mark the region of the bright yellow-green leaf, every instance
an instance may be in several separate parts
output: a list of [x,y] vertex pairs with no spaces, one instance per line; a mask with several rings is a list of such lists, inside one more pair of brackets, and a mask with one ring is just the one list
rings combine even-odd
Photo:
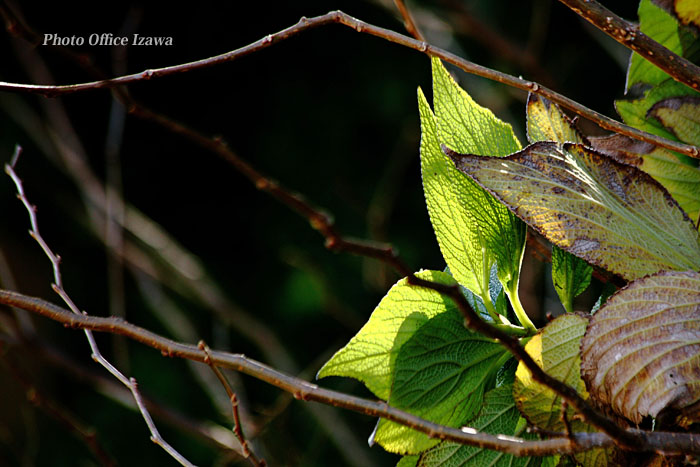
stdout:
[[695,226],[666,190],[648,175],[634,167],[623,164],[578,144],[566,143],[539,142],[506,158],[488,158],[480,156],[460,155],[448,150],[459,169],[469,175],[503,202],[519,216],[557,246],[594,264],[630,280],[663,270],[683,270],[700,268],[700,238]]
[[686,25],[691,24],[700,29],[700,0],[674,0],[674,8],[680,22]]
[[559,106],[543,97],[536,94],[529,93],[527,103],[527,128],[528,140],[532,143],[539,141],[556,141],[562,143],[567,142],[584,143],[585,139],[576,128],[573,123],[561,110]]
[[696,272],[664,272],[634,281],[613,296],[592,318],[581,345],[582,363],[581,372],[591,396],[601,403],[612,408],[616,413],[636,423],[648,415],[661,418],[662,412],[671,410],[676,423],[683,425],[700,421],[697,404],[700,400],[700,274]]
[[[389,399],[395,368],[395,362],[401,348],[421,326],[437,315],[456,308],[452,302],[431,289],[410,286],[405,278],[392,287],[376,308],[368,321],[357,334],[322,367],[318,374],[319,378],[330,376],[345,376],[360,380],[378,397],[385,400]],[[448,285],[456,284],[454,280],[448,273],[434,271],[423,271],[416,274],[420,278]]]
[[613,135],[608,137],[598,138],[591,138],[592,147],[624,163],[635,166],[647,173],[664,186],[689,216],[696,224],[700,214],[700,170],[683,162],[672,152],[657,146],[635,140],[623,135]]
[[700,145],[700,96],[686,96],[666,99],[658,102],[651,107],[649,115],[658,119],[665,128],[672,133],[680,140],[689,144],[696,145]]
[[[650,0],[641,0],[638,9],[640,28],[642,32],[678,55],[683,55],[680,34],[677,21],[669,14]],[[669,78],[665,72],[646,60],[641,56],[633,52],[630,62],[627,79],[627,91],[640,83],[650,86],[654,86]]]
[[499,120],[490,111],[478,105],[451,78],[439,60],[433,59],[433,88],[435,117],[423,95],[419,92],[419,106],[421,117],[421,165],[426,202],[436,236],[446,262],[457,281],[487,302],[491,302],[488,293],[489,273],[494,262],[498,261],[498,276],[509,294],[516,290],[525,237],[525,229],[522,223],[470,179],[458,171],[440,149],[442,143],[472,151],[476,154],[488,154],[504,155],[521,148],[509,125]]
[[[465,328],[463,316],[457,310],[451,310],[431,318],[401,347],[395,363],[395,372],[388,404],[440,424],[455,427],[460,426],[474,417],[482,405],[484,390],[494,382],[498,371],[510,356],[503,346],[489,338]],[[440,442],[403,425],[381,419],[373,437],[385,450],[402,454],[417,454]]]

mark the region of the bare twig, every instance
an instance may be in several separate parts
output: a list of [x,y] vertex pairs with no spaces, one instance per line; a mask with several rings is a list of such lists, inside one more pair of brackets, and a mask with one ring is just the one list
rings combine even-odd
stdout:
[[265,466],[266,462],[262,459],[259,459],[252,450],[244,435],[238,409],[238,400],[236,395],[231,388],[226,378],[218,368],[212,361],[209,348],[204,341],[200,341],[197,348],[205,353],[205,363],[210,367],[221,383],[230,399],[234,423],[234,432],[241,445],[242,451],[245,457],[255,466]]
[[362,256],[378,259],[390,265],[403,276],[409,275],[412,271],[400,258],[397,251],[390,245],[376,243],[365,240],[345,238],[336,228],[330,215],[310,204],[302,195],[292,192],[264,175],[230,149],[227,143],[221,138],[210,138],[168,117],[158,114],[139,105],[133,105],[130,110],[136,116],[157,123],[172,132],[181,135],[218,155],[233,165],[236,169],[253,183],[256,188],[269,194],[307,219],[312,227],[321,233],[325,239],[325,245],[329,250],[337,252],[346,252]]
[[[64,289],[60,268],[61,258],[53,252],[39,232],[35,206],[31,204],[25,194],[22,182],[16,173],[14,169],[21,153],[21,147],[17,145],[10,164],[5,164],[5,171],[12,179],[16,187],[18,197],[25,207],[29,215],[31,228],[30,235],[40,246],[51,263],[53,271],[54,282],[51,286],[75,315],[85,316],[84,312],[81,312]],[[149,429],[152,441],[163,448],[167,453],[183,465],[192,466],[190,462],[161,437],[143,401],[135,379],[126,377],[101,354],[93,335],[89,330],[84,330],[91,350],[93,359],[102,366],[130,390],[139,410]]]
[[[381,401],[374,401],[323,388],[279,371],[239,354],[210,350],[209,357],[214,364],[220,367],[228,368],[247,374],[290,393],[296,398],[305,401],[314,401],[354,411],[375,417],[381,417],[405,425],[430,437],[494,450],[519,456],[541,456],[579,452],[594,448],[610,447],[616,444],[616,439],[605,433],[573,433],[571,437],[536,441],[477,432],[468,428],[460,429],[443,426],[394,408]],[[67,310],[40,299],[0,289],[0,303],[31,311],[73,328],[113,333],[126,336],[160,351],[165,356],[183,358],[204,363],[208,355],[196,346],[174,341],[115,317],[107,318],[74,314]],[[640,452],[652,452],[658,450],[670,453],[700,454],[700,441],[695,433],[648,432],[635,429],[621,430],[636,441],[634,450]]]
[[624,46],[636,52],[642,57],[667,73],[671,78],[696,90],[700,89],[700,67],[671,51],[640,31],[637,25],[623,19],[594,0],[559,0],[564,4],[602,31]]
[[622,134],[696,158],[700,158],[700,151],[697,147],[672,141],[625,125],[611,118],[594,111],[540,84],[519,78],[473,63],[442,49],[401,34],[363,22],[340,11],[334,11],[314,18],[303,18],[295,25],[233,51],[197,61],[156,69],[149,69],[142,72],[118,77],[112,79],[60,86],[48,85],[32,85],[16,83],[0,82],[0,91],[33,93],[51,97],[82,91],[113,87],[213,66],[238,59],[300,34],[309,29],[331,24],[341,24],[359,32],[369,34],[441,59],[456,66],[464,71],[526,91],[538,94],[594,122],[602,128]]
[[566,401],[589,422],[610,436],[621,447],[629,449],[637,449],[641,442],[639,434],[623,429],[588,405],[585,401],[574,389],[549,375],[536,363],[520,344],[518,340],[484,321],[474,312],[457,285],[445,285],[422,279],[412,274],[408,279],[410,284],[431,289],[449,297],[458,307],[465,318],[467,327],[486,336],[497,340],[530,371],[534,380],[546,386],[552,390]]
[[565,430],[565,435],[570,438],[573,432],[567,413],[568,404],[566,400],[561,400],[561,407],[560,418],[564,426]]
[[417,26],[410,11],[406,6],[404,0],[394,0],[395,5],[399,11],[402,17],[404,22],[404,26],[409,34],[419,41],[425,41],[424,35],[422,34],[420,30]]

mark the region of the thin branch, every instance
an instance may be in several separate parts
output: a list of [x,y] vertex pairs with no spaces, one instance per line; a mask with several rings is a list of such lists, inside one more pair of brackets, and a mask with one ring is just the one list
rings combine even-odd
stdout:
[[336,252],[346,252],[358,255],[377,259],[387,263],[403,276],[409,275],[412,271],[400,258],[397,251],[391,245],[344,237],[336,228],[330,215],[308,202],[302,195],[292,192],[264,175],[230,149],[227,143],[221,138],[210,138],[168,117],[156,113],[134,102],[129,111],[136,116],[156,123],[174,133],[182,136],[215,153],[231,164],[242,174],[252,182],[257,189],[266,192],[307,219],[312,227],[324,236],[326,249]]
[[[215,365],[235,370],[291,393],[296,399],[319,402],[396,422],[423,433],[430,437],[502,452],[519,456],[541,456],[580,452],[594,448],[609,447],[615,445],[615,439],[604,433],[572,433],[571,438],[560,438],[538,441],[526,440],[509,436],[481,433],[469,428],[460,429],[443,426],[394,408],[381,401],[374,401],[323,388],[279,371],[242,355],[212,350],[208,356]],[[195,346],[174,341],[115,317],[106,318],[76,314],[38,298],[0,289],[0,303],[33,312],[63,324],[67,327],[122,335],[158,350],[164,356],[188,359],[204,363],[208,355]],[[633,451],[700,454],[700,442],[698,435],[689,433],[650,432],[634,429],[622,430],[636,441]]]
[[631,449],[637,449],[641,442],[640,436],[628,430],[621,428],[612,421],[589,406],[574,389],[549,375],[536,363],[520,344],[518,340],[481,319],[473,310],[462,293],[459,287],[441,284],[419,278],[412,274],[407,280],[410,284],[434,290],[450,298],[459,308],[465,319],[467,327],[488,337],[498,340],[519,361],[526,366],[531,373],[534,380],[546,386],[552,390],[566,401],[589,422],[613,438],[620,447]]
[[425,41],[425,37],[417,26],[410,11],[406,6],[404,0],[394,0],[395,5],[399,11],[402,17],[404,22],[404,26],[408,33],[416,39],[420,41]]
[[236,395],[231,388],[226,378],[218,368],[212,361],[209,348],[204,341],[199,341],[198,348],[205,353],[205,362],[212,370],[221,383],[230,399],[234,423],[234,432],[241,445],[242,451],[245,457],[250,461],[252,465],[261,467],[267,465],[263,459],[259,459],[252,450],[244,435],[238,409],[238,400]]
[[341,24],[358,32],[369,34],[441,59],[468,73],[477,75],[509,86],[540,95],[594,122],[602,128],[622,134],[696,158],[700,158],[700,151],[697,147],[672,141],[628,126],[588,108],[540,84],[519,78],[473,63],[442,49],[398,33],[360,21],[340,11],[335,11],[309,19],[304,17],[295,25],[233,51],[197,61],[156,69],[149,69],[142,72],[118,77],[112,79],[60,86],[48,85],[32,85],[16,83],[0,82],[0,91],[33,93],[51,97],[93,89],[110,88],[135,82],[172,75],[212,66],[238,59],[300,34],[309,29],[331,24]]
[[671,51],[642,32],[637,25],[623,19],[594,0],[559,0],[586,20],[624,46],[636,52],[642,57],[667,73],[671,78],[696,90],[700,89],[700,67]]
[[[16,173],[14,169],[21,153],[21,147],[17,145],[10,164],[5,164],[5,171],[12,179],[16,187],[18,197],[25,207],[29,215],[31,228],[30,235],[40,246],[51,263],[53,271],[54,282],[52,288],[75,315],[85,316],[85,313],[80,311],[76,305],[64,289],[60,267],[61,258],[53,252],[41,235],[39,231],[36,213],[36,207],[31,204],[26,196],[22,182]],[[101,365],[110,373],[130,390],[139,410],[149,429],[152,441],[163,448],[169,455],[185,466],[194,466],[189,461],[163,439],[159,433],[144,403],[138,388],[135,378],[128,378],[115,367],[101,354],[93,335],[89,330],[84,330],[91,350],[93,360]]]

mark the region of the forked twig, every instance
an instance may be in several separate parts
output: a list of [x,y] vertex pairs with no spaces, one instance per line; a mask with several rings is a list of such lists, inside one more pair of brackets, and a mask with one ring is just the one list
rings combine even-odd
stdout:
[[390,30],[369,24],[340,11],[335,11],[312,18],[303,18],[296,24],[277,33],[268,35],[257,41],[230,52],[192,62],[156,69],[149,69],[142,72],[118,77],[112,79],[60,86],[50,85],[32,85],[16,83],[0,82],[0,91],[21,92],[33,93],[51,97],[87,90],[110,88],[145,80],[172,75],[212,66],[238,59],[300,34],[308,29],[333,24],[341,24],[358,32],[369,34],[441,59],[468,73],[480,76],[519,89],[540,95],[594,122],[602,128],[622,134],[696,158],[700,158],[700,150],[694,146],[676,142],[630,127],[586,107],[573,100],[537,83],[520,78],[473,63],[445,50]]
[[[571,438],[563,437],[538,441],[484,433],[468,428],[452,428],[434,423],[393,407],[382,401],[370,400],[323,388],[279,371],[239,354],[211,350],[208,356],[215,365],[239,371],[292,394],[295,398],[306,401],[314,401],[393,421],[423,433],[432,438],[450,441],[520,456],[541,456],[580,452],[596,448],[620,445],[620,439],[601,432],[589,433],[585,432],[573,433]],[[174,341],[120,319],[73,314],[67,310],[40,299],[0,289],[0,303],[30,311],[64,324],[68,327],[112,333],[126,336],[160,351],[162,355],[204,362],[208,355],[196,346]],[[620,429],[625,435],[637,442],[632,449],[637,452],[653,452],[658,450],[670,453],[700,454],[700,444],[697,433],[648,432],[636,429]]]
[[[10,164],[5,164],[5,171],[12,179],[16,187],[18,198],[25,207],[29,215],[31,228],[30,235],[39,245],[51,263],[53,272],[54,283],[50,286],[57,293],[68,307],[73,314],[81,316],[87,316],[86,312],[82,313],[64,289],[60,268],[61,258],[53,252],[41,235],[39,231],[36,213],[36,207],[30,203],[25,193],[22,181],[14,170],[22,149],[17,145]],[[151,440],[162,448],[172,457],[185,466],[194,466],[189,461],[163,439],[157,429],[144,403],[138,388],[138,384],[134,378],[128,378],[124,375],[102,355],[91,331],[84,330],[87,339],[92,353],[91,357],[130,390],[139,410],[147,425],[151,435]]]
[[259,459],[253,451],[250,446],[244,435],[240,418],[238,407],[238,400],[236,395],[231,388],[226,378],[216,365],[212,361],[209,348],[202,339],[198,344],[198,348],[205,353],[205,358],[204,362],[210,367],[223,386],[231,402],[234,424],[233,430],[240,443],[243,454],[255,467],[263,467],[267,464],[263,459]]

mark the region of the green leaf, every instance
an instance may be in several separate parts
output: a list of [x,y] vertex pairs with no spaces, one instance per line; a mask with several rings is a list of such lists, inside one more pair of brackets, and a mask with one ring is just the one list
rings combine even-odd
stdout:
[[488,291],[489,273],[494,262],[498,262],[498,276],[511,298],[517,286],[526,230],[523,224],[477,185],[458,171],[440,149],[441,142],[480,154],[505,155],[521,147],[509,125],[497,119],[490,111],[478,105],[451,78],[439,60],[433,58],[433,92],[436,117],[432,113],[423,94],[419,91],[419,108],[421,116],[421,165],[426,202],[436,236],[446,262],[457,281],[491,305]]
[[593,268],[587,263],[581,259],[561,249],[554,245],[552,248],[552,278],[555,289],[559,297],[567,312],[573,312],[573,299],[584,291],[590,284]]
[[[638,10],[639,21],[641,32],[658,42],[674,53],[683,56],[683,51],[678,23],[672,16],[649,0],[641,0]],[[626,89],[628,92],[635,86],[641,83],[649,87],[657,85],[669,77],[665,72],[646,60],[638,54],[633,52],[630,61],[628,72]]]
[[526,107],[527,119],[527,130],[528,140],[532,143],[539,141],[556,141],[562,143],[567,142],[584,143],[586,140],[574,125],[572,121],[562,112],[559,106],[543,97],[536,94],[529,93]]
[[647,173],[664,186],[693,221],[697,221],[700,214],[700,169],[686,164],[672,152],[648,143],[637,141],[623,135],[614,135],[606,137],[590,139],[593,148],[606,154],[621,162],[635,166]]
[[[469,465],[480,466],[537,466],[541,465],[541,459],[536,457],[517,457],[508,454],[450,442],[442,442],[421,455],[417,465],[421,467],[440,466],[448,467]],[[491,390],[484,396],[484,404],[477,418],[468,425],[477,431],[493,434],[501,434],[509,436],[522,436],[518,432],[520,416],[512,396],[512,386],[508,385]],[[525,437],[535,438],[527,435]]]
[[[575,389],[584,400],[590,398],[580,374],[581,359],[579,350],[588,322],[587,318],[579,314],[567,314],[558,317],[546,326],[526,344],[525,349],[545,372]],[[523,365],[519,363],[516,373],[513,394],[518,409],[530,423],[546,430],[562,432],[566,429],[561,417],[562,399],[548,388],[534,381],[529,370]],[[586,466],[607,466],[612,455],[612,450],[594,449],[574,455],[577,461]],[[568,406],[566,415],[574,432],[594,432],[594,428],[574,417],[575,411]]]
[[[396,369],[396,360],[401,348],[413,335],[417,330],[432,318],[449,310],[456,311],[454,303],[434,290],[410,286],[405,278],[392,287],[376,308],[367,322],[358,333],[323,366],[318,374],[318,378],[330,376],[345,376],[360,380],[379,398],[386,400],[390,397],[392,380]],[[454,279],[446,273],[435,271],[422,271],[415,275],[420,278],[448,285],[455,285]]]
[[[507,316],[507,304],[504,295],[503,286],[499,280],[497,274],[497,266],[494,264],[491,269],[489,280],[489,293],[491,301],[497,313],[504,316]],[[493,321],[481,297],[473,293],[465,287],[460,285],[460,288],[470,306],[486,321],[493,322]],[[445,271],[450,273],[449,266]]]
[[656,118],[668,131],[672,133],[680,140],[686,143],[694,145],[700,145],[700,96],[694,96],[676,97],[660,101],[654,104],[649,111],[649,115]]
[[700,421],[700,412],[697,405],[700,400],[700,274],[694,271],[684,272],[664,272],[634,281],[614,295],[592,318],[581,346],[582,361],[581,372],[591,396],[598,402],[612,408],[614,412],[637,424],[648,414],[661,420],[663,412],[674,414],[670,423],[684,426]]
[[700,268],[700,238],[694,225],[666,190],[645,173],[632,166],[625,165],[581,145],[569,143],[538,142],[506,158],[459,155],[446,148],[459,169],[472,177],[536,230],[557,246],[591,263],[631,280],[663,270],[683,270]]
[[[558,317],[549,323],[525,345],[525,349],[540,367],[551,376],[574,388],[585,400],[589,397],[579,373],[580,364],[579,347],[588,322],[586,318],[578,314],[567,314]],[[565,431],[565,427],[561,419],[561,398],[548,388],[533,380],[531,373],[523,364],[519,364],[516,373],[513,394],[516,404],[520,411],[530,423],[546,430]],[[567,408],[567,416],[571,419],[575,413],[572,408]]]
[[654,118],[649,118],[649,112],[656,103],[666,99],[687,96],[699,96],[697,92],[682,84],[668,78],[645,93],[644,97],[632,100],[619,100],[615,101],[615,108],[626,124],[647,132],[673,140],[677,139],[675,135],[671,132],[660,122]]
[[400,459],[396,466],[397,467],[416,467],[419,459],[419,455],[413,455],[409,456],[405,456]]
[[[388,404],[440,424],[457,427],[474,417],[482,404],[484,391],[494,384],[497,371],[509,357],[508,352],[498,343],[464,327],[464,319],[456,309],[435,316],[425,324],[401,347],[396,362],[396,370]],[[407,427],[381,419],[373,438],[388,451],[404,454],[417,454],[440,442]]]

